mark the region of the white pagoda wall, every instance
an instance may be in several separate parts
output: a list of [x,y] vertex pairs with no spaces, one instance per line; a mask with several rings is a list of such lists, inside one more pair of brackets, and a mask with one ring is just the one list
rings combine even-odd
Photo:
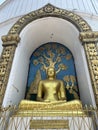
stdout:
[[98,15],[98,0],[6,0],[0,7],[0,23],[5,21],[14,17],[14,18],[18,16],[21,16],[30,12],[38,9],[44,6],[49,3],[55,6],[60,8],[65,9],[72,11],[80,12],[94,15]]

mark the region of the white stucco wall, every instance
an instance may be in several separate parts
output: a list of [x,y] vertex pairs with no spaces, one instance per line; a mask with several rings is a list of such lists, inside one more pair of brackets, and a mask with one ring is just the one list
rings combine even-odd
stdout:
[[91,26],[93,31],[98,31],[98,19],[93,19],[85,18],[85,19],[90,26]]
[[[59,18],[55,18],[47,17],[49,18],[44,18],[37,20],[34,21],[24,28],[20,34],[21,40],[16,50],[15,56],[8,84],[3,104],[5,106],[13,104],[17,104],[19,103],[21,99],[23,99],[25,94],[25,90],[27,79],[28,70],[29,66],[29,59],[33,51],[38,47],[43,44],[51,41],[60,43],[64,45],[70,49],[73,54],[75,62],[77,77],[79,86],[81,101],[82,99],[83,104],[93,104],[91,105],[95,106],[95,101],[93,92],[91,84],[88,70],[87,65],[86,59],[83,47],[80,42],[78,36],[79,38],[79,33],[77,29],[70,23],[69,22]],[[53,36],[51,39],[51,34],[53,34]]]
[[38,9],[44,6],[49,3],[55,6],[60,8],[78,12],[79,11],[83,13],[89,13],[87,14],[97,15],[98,17],[98,0],[6,0],[0,7],[0,23],[1,23],[12,18],[22,15],[26,14],[30,12]]

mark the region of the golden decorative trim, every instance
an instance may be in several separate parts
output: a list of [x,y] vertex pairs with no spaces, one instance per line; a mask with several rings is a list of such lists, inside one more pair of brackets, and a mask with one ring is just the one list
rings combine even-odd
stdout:
[[17,34],[11,35],[13,34],[5,36],[2,37],[3,44],[4,48],[3,46],[3,51],[0,58],[0,105],[2,105],[2,103],[4,96],[6,88],[8,81],[11,68],[13,60],[16,47],[20,39],[18,35]]
[[88,63],[89,70],[91,78],[92,84],[93,90],[94,88],[94,93],[97,106],[98,106],[98,54],[97,47],[96,43],[98,42],[98,32],[81,32],[79,37],[82,42],[83,42],[84,48]]
[[84,116],[85,118],[87,116],[85,111],[81,110],[77,110],[79,109],[75,110],[62,110],[64,111],[60,110],[32,110],[34,111],[30,110],[21,110],[16,112],[13,116],[16,117],[30,117],[28,116],[37,117],[47,117],[51,116],[52,117],[64,116],[67,117],[65,116],[73,117],[71,116],[75,117],[74,116],[80,117]]
[[79,37],[82,42],[85,43],[94,42],[98,42],[98,31],[91,31],[87,32],[81,32]]
[[91,77],[92,84],[93,90],[94,88],[94,93],[97,106],[98,106],[98,53],[97,48],[95,43],[91,43],[87,44],[84,44],[84,47],[87,59],[88,63],[88,65]]
[[32,12],[26,15],[25,15],[16,22],[9,31],[8,34],[19,34],[26,25],[35,20],[38,19],[46,17],[56,17],[67,20],[68,21],[75,25],[80,32],[92,31],[91,30],[91,28],[87,22],[81,17],[76,14],[73,13],[73,12],[58,8],[50,4],[47,4],[46,6],[38,10]]
[[5,46],[16,45],[17,47],[17,45],[20,40],[20,38],[18,34],[11,34],[3,36],[2,35],[3,46]]
[[43,11],[47,13],[52,13],[55,9],[55,7],[50,4],[47,4],[47,6],[43,7]]
[[[69,129],[74,128],[78,130],[82,130],[87,128],[88,130],[92,130],[92,128],[95,128],[97,130],[98,126],[97,119],[98,121],[98,117],[96,115],[98,114],[98,110],[97,109],[92,107],[93,106],[85,106],[85,108],[83,108],[83,112],[87,114],[85,115],[78,116],[80,115],[77,113],[81,111],[77,110],[76,111],[76,115],[73,114],[73,111],[70,111],[70,116],[69,116],[66,111],[66,115],[65,117],[64,111],[59,111],[61,112],[53,111],[52,109],[52,113],[54,113],[54,117],[51,113],[51,111],[48,113],[47,112],[47,111],[41,113],[41,111],[37,111],[33,114],[32,112],[32,114],[28,113],[28,110],[27,113],[24,117],[23,115],[19,116],[15,116],[12,114],[15,114],[17,110],[17,107],[15,106],[8,106],[10,107],[5,107],[4,109],[3,106],[0,110],[1,119],[0,120],[1,121],[0,124],[0,128],[2,129],[6,128],[8,130],[22,130],[20,129],[26,130],[30,129],[30,120],[31,122],[31,128],[32,126],[32,120],[34,121],[36,120],[35,124],[36,123],[38,119],[40,123],[40,120],[44,122],[44,120],[55,120],[53,121],[58,120],[67,121],[68,119],[69,125]],[[43,116],[39,116],[41,115],[45,115]],[[57,112],[57,116],[56,113],[56,112]],[[49,113],[51,114],[50,116]],[[62,115],[60,114],[61,113],[62,113]],[[49,116],[44,116],[47,115]],[[58,123],[57,124],[58,126]]]
[[40,120],[36,119],[38,120],[30,120],[30,129],[69,129],[69,120]]

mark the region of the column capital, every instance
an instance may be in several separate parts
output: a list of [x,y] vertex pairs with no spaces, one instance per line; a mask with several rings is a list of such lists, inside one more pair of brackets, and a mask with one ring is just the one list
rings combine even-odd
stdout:
[[80,32],[79,38],[82,43],[87,43],[96,42],[94,43],[98,42],[98,31],[88,31],[86,32]]
[[1,37],[3,38],[1,38],[3,42],[2,46],[10,46],[14,45],[17,46],[18,42],[19,44],[20,38],[18,34],[9,34],[7,35]]

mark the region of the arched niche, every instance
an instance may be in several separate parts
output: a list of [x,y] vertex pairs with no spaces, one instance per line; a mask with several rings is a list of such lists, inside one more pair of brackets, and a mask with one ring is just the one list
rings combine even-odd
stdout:
[[26,99],[36,101],[37,95],[38,86],[41,79],[42,80],[46,80],[48,78],[47,75],[47,69],[51,67],[53,67],[55,70],[56,74],[55,78],[58,80],[62,80],[64,85],[64,87],[66,94],[67,101],[70,101],[76,99],[80,99],[79,88],[78,89],[77,77],[74,63],[74,59],[73,55],[69,49],[65,46],[59,43],[54,42],[50,42],[48,43],[44,43],[46,44],[42,45],[34,51],[30,57],[29,68],[27,81],[26,90],[26,95],[25,97]]
[[78,83],[80,92],[80,98],[83,104],[91,104],[95,106],[95,103],[94,96],[89,75],[86,58],[85,54],[84,49],[79,40],[79,32],[75,26],[71,23],[63,19],[54,17],[44,17],[46,18],[41,18],[33,21],[26,26],[21,32],[20,34],[21,40],[16,49],[16,50],[12,67],[8,84],[3,104],[5,106],[11,104],[17,104],[23,99],[25,95],[27,78],[29,66],[29,59],[33,51],[41,45],[48,42],[57,42],[62,44],[71,50],[71,53],[72,51],[74,57],[76,70]]

